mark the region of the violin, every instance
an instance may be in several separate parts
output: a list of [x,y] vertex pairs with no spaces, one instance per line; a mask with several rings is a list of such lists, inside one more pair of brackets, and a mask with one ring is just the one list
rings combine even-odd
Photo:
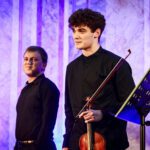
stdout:
[[81,136],[79,140],[79,144],[80,150],[106,150],[106,144],[105,140],[103,136],[97,132],[92,132],[91,123],[87,123],[87,133],[86,133]]
[[[92,129],[92,125],[89,121],[87,124],[86,122],[87,128],[87,133],[86,133],[81,136],[79,140],[79,144],[80,150],[106,150],[106,145],[105,147],[106,143],[105,140],[103,136],[97,132],[93,132]],[[90,103],[87,105],[87,109],[90,109],[92,107],[92,103]],[[86,101],[89,101],[90,97],[87,97]]]

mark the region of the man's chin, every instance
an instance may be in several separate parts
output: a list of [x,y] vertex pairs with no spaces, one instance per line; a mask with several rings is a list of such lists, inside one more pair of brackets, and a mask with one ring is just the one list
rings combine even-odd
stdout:
[[29,77],[35,77],[37,75],[32,73],[27,72],[25,74]]
[[40,76],[38,75],[42,73],[38,72],[31,72],[33,73],[29,72],[24,73],[29,77],[35,77]]
[[81,50],[82,50],[82,48],[78,46],[76,46],[76,49]]
[[34,77],[34,75],[29,73],[24,73],[29,77]]

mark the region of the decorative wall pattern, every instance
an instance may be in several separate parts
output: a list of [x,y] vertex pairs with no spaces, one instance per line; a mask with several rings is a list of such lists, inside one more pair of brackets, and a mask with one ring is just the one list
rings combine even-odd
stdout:
[[[15,129],[16,110],[15,109],[18,96],[26,80],[26,78],[22,70],[22,56],[26,48],[31,45],[39,45],[46,49],[49,56],[49,60],[45,75],[54,81],[59,88],[61,95],[58,117],[55,129],[55,134],[54,138],[58,148],[60,150],[62,142],[64,130],[64,118],[65,120],[64,111],[64,82],[66,65],[80,54],[80,52],[74,48],[71,32],[68,28],[68,18],[72,12],[80,8],[88,7],[94,10],[99,11],[105,16],[107,25],[101,39],[101,43],[103,47],[123,57],[126,55],[129,48],[132,50],[132,54],[128,60],[132,68],[135,81],[137,83],[139,82],[146,71],[150,66],[150,10],[150,0],[94,0],[1,0],[0,3],[0,89],[0,150],[12,150],[14,145],[15,139],[14,133]],[[128,123],[128,132],[130,147],[128,150],[139,150],[139,125]],[[146,127],[146,150],[150,149],[150,128]],[[150,115],[146,118],[150,120]]]

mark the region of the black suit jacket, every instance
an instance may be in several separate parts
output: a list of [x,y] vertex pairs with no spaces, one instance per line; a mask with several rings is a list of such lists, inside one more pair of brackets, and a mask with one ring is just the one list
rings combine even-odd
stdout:
[[47,78],[43,75],[41,75],[37,78],[31,83],[27,83],[25,87],[22,90],[18,100],[17,106],[17,110],[16,131],[16,137],[17,141],[32,140],[34,140],[35,149],[39,148],[37,149],[43,150],[43,149],[47,150],[54,145],[53,140],[53,131],[55,124],[57,115],[59,100],[59,91],[55,84]]
[[[82,119],[77,120],[74,124],[75,117],[81,109],[85,103],[86,96],[91,96],[106,77],[118,61],[119,61],[120,57],[110,52],[100,48],[96,53],[88,57],[85,57],[82,55],[69,64],[67,68],[66,77],[65,103],[65,110],[66,118],[65,122],[66,130],[64,137],[63,147],[69,147],[73,150],[77,150],[79,149],[78,145],[80,136],[86,132],[86,125]],[[113,78],[105,87],[95,100],[93,104],[93,109],[102,110],[104,116],[102,120],[98,122],[92,123],[92,127],[94,131],[97,131],[103,135],[106,140],[107,150],[119,150],[127,148],[129,144],[127,139],[126,128],[127,123],[114,117],[113,114],[118,110],[134,87],[134,83],[131,72],[131,69],[128,63],[124,60],[123,64],[116,74],[115,74]]]

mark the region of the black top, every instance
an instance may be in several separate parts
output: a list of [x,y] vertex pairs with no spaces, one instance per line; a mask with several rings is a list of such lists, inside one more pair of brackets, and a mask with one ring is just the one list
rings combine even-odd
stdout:
[[18,100],[17,106],[17,110],[16,131],[16,139],[20,141],[27,140],[35,140],[35,141],[37,145],[41,145],[47,143],[48,143],[53,140],[53,130],[54,128],[57,115],[58,106],[59,98],[59,91],[53,82],[51,81],[47,78],[46,79],[44,75],[45,74],[41,75],[36,79],[33,82],[29,83],[27,81],[26,85],[22,90]]
[[[78,119],[74,124],[74,119],[81,109],[85,103],[86,96],[91,96],[95,91],[110,72],[118,61],[119,61],[120,57],[110,52],[100,48],[96,53],[88,57],[81,55],[67,66],[66,78],[65,101],[65,107],[66,121],[65,119],[66,132],[64,136],[64,140],[63,147],[69,147],[73,150],[78,150],[79,137],[86,132],[86,125],[82,119]],[[126,131],[126,122],[113,117],[113,115],[119,108],[123,103],[131,91],[134,87],[134,82],[131,73],[131,69],[128,63],[124,59],[124,63],[118,71],[111,80],[105,87],[96,99],[93,104],[93,109],[102,110],[104,114],[102,121],[92,123],[93,129],[94,130],[99,132],[105,137],[107,145],[107,150],[118,150],[123,149],[128,147],[128,143]]]

